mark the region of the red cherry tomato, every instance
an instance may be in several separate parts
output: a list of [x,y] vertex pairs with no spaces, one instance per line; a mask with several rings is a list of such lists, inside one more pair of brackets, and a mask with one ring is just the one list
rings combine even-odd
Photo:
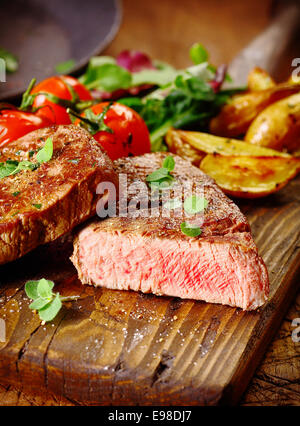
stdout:
[[16,109],[7,109],[0,111],[0,147],[18,139],[28,133],[35,130],[49,126],[54,123],[46,117],[40,117],[35,114],[27,112],[20,111]]
[[[61,99],[68,100],[72,100],[72,95],[68,87],[69,84],[76,93],[81,101],[86,101],[92,99],[90,92],[75,78],[68,76],[55,76],[42,81],[36,85],[31,92],[32,95],[40,92],[52,94]],[[37,115],[49,118],[54,124],[71,124],[71,121],[65,107],[57,104],[49,100],[46,95],[40,94],[35,99],[33,103],[33,108],[40,108],[36,113]]]
[[[150,138],[148,129],[144,121],[137,112],[127,106],[117,103],[113,103],[109,108],[104,117],[104,124],[112,130],[112,133],[102,130],[93,135],[95,139],[106,151],[109,157],[113,160],[123,157],[141,155],[150,152],[151,147],[150,142]],[[108,106],[109,102],[105,102],[94,105],[90,108],[95,115],[98,115],[102,113],[104,108]],[[76,120],[75,124],[79,125],[81,120]],[[85,118],[85,111],[81,115]]]

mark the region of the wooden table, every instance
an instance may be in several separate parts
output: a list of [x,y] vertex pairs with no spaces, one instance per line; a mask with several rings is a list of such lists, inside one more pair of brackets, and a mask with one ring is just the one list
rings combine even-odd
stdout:
[[[243,48],[259,31],[263,30],[270,20],[271,10],[271,1],[253,0],[245,2],[238,0],[212,0],[208,2],[204,0],[187,0],[183,1],[171,0],[154,0],[150,2],[134,0],[123,0],[123,21],[119,34],[104,54],[115,55],[124,49],[134,49],[148,52],[150,56],[169,62],[178,67],[184,67],[190,64],[188,52],[190,46],[193,42],[200,41],[205,45],[211,54],[211,61],[216,64],[229,62],[239,50]],[[300,344],[293,341],[291,337],[293,329],[292,320],[300,316],[300,292],[288,313],[246,392],[242,398],[241,405],[300,405]],[[0,386],[0,405],[74,405],[73,402],[48,394],[38,395],[29,395],[11,386]],[[284,78],[289,71],[290,59],[295,56],[295,47],[292,46],[282,67],[278,68],[277,78]]]

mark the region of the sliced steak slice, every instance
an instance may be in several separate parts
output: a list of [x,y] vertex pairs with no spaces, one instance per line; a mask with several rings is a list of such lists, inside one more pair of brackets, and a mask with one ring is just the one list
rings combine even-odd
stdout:
[[0,265],[20,257],[35,248],[39,245],[54,240],[96,213],[96,204],[99,198],[96,194],[96,186],[103,181],[109,181],[117,184],[117,176],[113,168],[112,162],[90,135],[84,130],[77,126],[68,126],[55,126],[35,131],[8,145],[2,149],[0,161],[15,160],[20,161],[29,159],[35,163],[36,152],[43,147],[47,138],[51,136],[53,144],[53,155],[50,161],[43,163],[35,170],[23,170],[16,174],[0,179]]
[[[174,157],[176,166],[172,175],[184,183],[201,181],[200,187],[209,203],[204,214],[197,214],[193,221],[201,223],[202,234],[193,238],[182,233],[180,226],[182,222],[191,218],[183,212],[181,216],[174,210],[167,210],[161,206],[154,207],[147,218],[143,209],[138,217],[130,211],[127,217],[114,217],[102,221],[96,220],[79,232],[75,241],[72,259],[82,283],[114,289],[132,290],[164,295],[201,300],[235,306],[247,310],[255,309],[265,303],[269,290],[269,284],[267,270],[257,251],[247,221],[235,204],[225,196],[212,180],[188,162],[178,157]],[[146,175],[160,167],[165,154],[160,153],[124,160],[121,169],[130,171],[130,176],[144,179]],[[121,164],[120,159],[116,164],[118,172]]]

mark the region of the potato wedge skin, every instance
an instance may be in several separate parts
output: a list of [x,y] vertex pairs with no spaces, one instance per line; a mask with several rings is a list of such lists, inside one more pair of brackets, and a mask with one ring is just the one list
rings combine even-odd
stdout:
[[286,149],[291,152],[300,149],[300,93],[297,93],[274,103],[261,112],[251,124],[246,134],[245,139],[246,142],[278,150]]
[[223,191],[229,195],[241,198],[259,198],[270,194],[276,192],[288,183],[300,170],[300,158],[251,157],[247,156],[235,156],[207,155],[202,161],[200,165],[200,169],[214,179]]
[[251,123],[266,107],[279,100],[299,92],[300,90],[300,85],[295,85],[283,84],[264,90],[249,92],[243,94],[239,94],[232,97],[228,104],[223,107],[218,115],[211,120],[210,125],[210,132],[216,135],[227,137],[237,137],[246,133]]
[[205,155],[203,152],[198,150],[193,147],[181,137],[180,132],[174,129],[170,129],[165,137],[165,141],[168,147],[169,151],[180,156],[185,159],[189,161],[196,166],[199,166],[201,162]]
[[247,155],[245,156],[290,157],[289,154],[244,142],[244,141],[221,137],[201,132],[170,129],[166,137],[166,141],[171,151],[186,158],[187,158],[195,164],[198,165],[205,154],[218,154],[226,156]]
[[259,67],[255,67],[253,70],[251,70],[248,76],[248,89],[251,91],[257,91],[264,90],[275,87],[276,85],[275,81],[273,79],[267,72]]

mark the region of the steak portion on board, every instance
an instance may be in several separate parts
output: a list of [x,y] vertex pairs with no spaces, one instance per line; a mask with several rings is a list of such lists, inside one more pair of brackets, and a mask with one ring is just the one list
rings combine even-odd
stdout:
[[[175,168],[172,174],[176,180],[189,187],[186,194],[191,194],[191,189],[204,196],[209,203],[204,211],[191,217],[184,211],[178,212],[174,209],[167,209],[164,204],[156,205],[151,209],[130,210],[126,217],[122,209],[122,217],[114,217],[103,220],[96,220],[80,231],[74,242],[74,252],[71,259],[77,269],[81,283],[121,290],[132,290],[164,295],[201,300],[208,302],[226,304],[248,310],[256,309],[266,301],[269,290],[268,274],[263,261],[257,251],[246,219],[235,204],[225,196],[212,179],[180,157],[174,156]],[[128,159],[117,160],[115,164],[117,172],[128,173],[128,181],[132,182],[136,179],[144,180],[147,175],[161,167],[166,154],[156,153]],[[201,227],[202,233],[196,237],[187,236],[181,230],[180,224],[188,220]]]
[[0,160],[3,164],[8,160],[20,161],[29,160],[34,163],[36,159],[37,152],[45,145],[45,141],[50,137],[53,144],[53,154],[51,160],[43,163],[34,170],[22,170],[18,173],[0,179],[0,265],[18,258],[40,245],[56,239],[95,214],[99,197],[96,193],[97,185],[103,181],[117,182],[117,176],[113,168],[112,162],[88,132],[77,126],[67,125],[65,126],[55,126],[35,131],[28,134],[3,148],[1,154]]

